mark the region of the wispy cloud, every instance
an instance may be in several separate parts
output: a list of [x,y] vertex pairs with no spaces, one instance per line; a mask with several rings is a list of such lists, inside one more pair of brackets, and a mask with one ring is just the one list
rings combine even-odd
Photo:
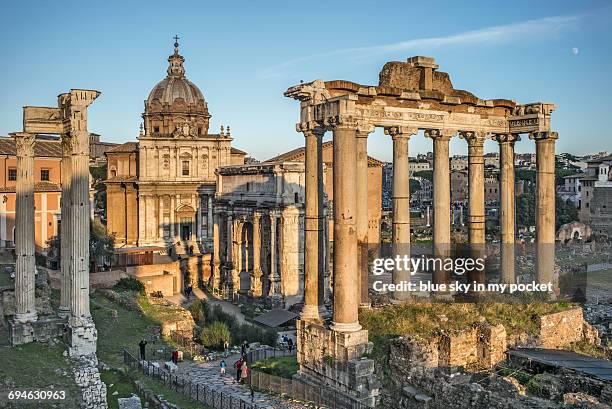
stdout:
[[570,28],[581,16],[553,16],[505,25],[493,26],[475,30],[471,30],[448,36],[416,39],[374,46],[339,49],[289,60],[270,67],[259,73],[261,79],[283,76],[291,67],[300,64],[331,57],[356,58],[362,59],[374,56],[394,53],[402,51],[412,51],[429,50],[444,47],[459,45],[494,44],[506,41],[529,40],[536,40],[545,35],[549,35]]

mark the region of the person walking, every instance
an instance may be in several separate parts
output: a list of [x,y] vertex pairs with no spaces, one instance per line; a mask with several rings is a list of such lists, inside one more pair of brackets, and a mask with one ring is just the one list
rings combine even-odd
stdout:
[[242,365],[241,368],[241,383],[243,383],[247,380],[249,372],[249,368],[248,368],[246,360],[245,360]]
[[241,357],[239,360],[235,362],[234,366],[236,370],[236,382],[240,383],[241,377],[241,371],[243,363],[243,361]]
[[226,368],[227,364],[225,360],[223,359],[222,359],[219,365],[220,367],[220,371],[221,375],[225,375],[226,371]]
[[147,344],[147,341],[143,339],[139,342],[138,347],[139,345],[140,357],[142,361],[146,360],[145,357],[145,352],[146,352],[145,348]]
[[227,357],[228,355],[229,343],[226,339],[223,344],[224,348],[224,356]]
[[293,345],[294,345],[293,342],[292,338],[288,337],[287,343],[288,345],[289,352],[292,353]]

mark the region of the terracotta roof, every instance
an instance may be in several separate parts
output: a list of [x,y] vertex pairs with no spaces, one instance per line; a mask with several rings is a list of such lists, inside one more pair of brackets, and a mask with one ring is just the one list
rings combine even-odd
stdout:
[[[304,157],[305,151],[305,147],[299,147],[270,159],[264,162],[272,162],[293,161],[298,160]],[[370,156],[368,156],[368,166],[373,167],[379,166],[382,167],[386,164],[384,162]],[[329,141],[322,143],[322,149],[333,147],[333,141]]]
[[[40,182],[35,182],[35,192],[61,192],[61,185],[46,181],[42,181]],[[4,187],[0,188],[0,192],[5,193],[15,193],[15,185],[10,187]]]
[[[58,140],[41,139],[37,138],[34,145],[34,155],[37,157],[53,157],[62,158],[62,153],[61,142]],[[12,137],[0,137],[0,155],[5,155],[16,156],[16,152],[15,143]]]
[[138,142],[127,142],[122,144],[121,144],[114,147],[106,151],[106,153],[128,153],[137,152],[138,150]]

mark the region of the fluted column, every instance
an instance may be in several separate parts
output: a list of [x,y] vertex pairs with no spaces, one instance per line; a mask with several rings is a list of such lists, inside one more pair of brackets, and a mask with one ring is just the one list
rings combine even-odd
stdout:
[[556,198],[555,185],[555,142],[559,135],[555,132],[535,132],[529,135],[536,143],[536,161],[537,173],[536,186],[537,190],[536,198],[536,263],[537,279],[539,283],[554,283],[555,253],[555,202]]
[[213,255],[212,278],[212,285],[214,289],[219,289],[220,281],[220,236],[219,228],[220,230],[219,221],[220,216],[217,210],[213,215]]
[[158,231],[159,241],[163,241],[164,239],[164,211],[163,196],[159,195],[157,196],[158,204],[158,215],[157,219],[158,223]]
[[333,147],[334,161],[333,166],[334,228],[333,255],[334,297],[333,320],[331,327],[334,331],[347,332],[357,331],[362,328],[358,321],[358,309],[360,300],[357,258],[356,211],[357,206],[356,174],[356,123],[351,117],[336,117],[333,122]]
[[515,190],[514,149],[515,142],[521,139],[517,134],[498,134],[493,137],[498,141],[500,150],[500,213],[499,220],[501,232],[501,256],[500,265],[502,282],[510,284],[515,283]]
[[[392,235],[393,255],[407,256],[410,257],[410,209],[409,168],[409,140],[410,136],[417,133],[418,129],[414,128],[410,129],[399,127],[390,127],[385,129],[385,133],[392,137],[393,145],[393,176],[392,199],[393,218],[392,225]],[[394,284],[399,284],[402,282],[409,282],[411,278],[411,272],[404,270],[394,270],[392,276],[392,280]],[[407,301],[410,297],[410,293],[406,291],[396,291],[393,295],[394,301]]]
[[322,241],[322,200],[323,196],[322,183],[319,183],[322,178],[322,158],[320,157],[322,141],[325,132],[323,128],[314,127],[304,130],[305,142],[305,227],[304,260],[304,306],[301,313],[301,318],[305,320],[313,320],[317,321],[321,319],[319,314],[320,288],[319,284],[323,258]]
[[15,241],[16,264],[15,285],[15,311],[14,320],[21,323],[37,321],[37,315],[35,305],[35,230],[34,187],[34,152],[35,134],[20,132],[11,134],[15,141],[17,158]]
[[255,211],[253,214],[253,240],[252,244],[253,254],[253,270],[251,274],[251,282],[250,284],[252,297],[262,297],[262,281],[261,258],[260,260],[261,252],[261,214]]
[[371,306],[368,293],[369,287],[368,250],[369,246],[368,233],[368,166],[367,137],[371,133],[375,131],[374,126],[367,126],[361,125],[357,128],[356,137],[356,149],[357,153],[356,166],[357,170],[356,173],[357,185],[356,189],[357,199],[356,227],[359,253],[358,270],[360,273],[359,285],[360,293],[360,306],[366,308]]
[[[451,238],[450,235],[450,181],[449,158],[449,140],[455,132],[450,130],[443,130],[433,129],[425,131],[425,135],[433,140],[434,164],[434,190],[433,194],[434,216],[433,240],[434,244],[434,256],[441,258],[446,257],[449,251]],[[433,282],[436,284],[445,283],[449,280],[445,271],[434,271],[433,276]]]
[[65,318],[69,317],[70,313],[71,303],[70,295],[71,291],[71,274],[70,270],[71,262],[71,244],[72,240],[71,233],[71,219],[70,215],[71,203],[71,181],[72,177],[71,173],[72,141],[68,135],[62,135],[61,139],[62,147],[61,174],[62,195],[61,198],[61,210],[60,253],[61,257],[60,262],[60,304],[58,310],[58,315]]

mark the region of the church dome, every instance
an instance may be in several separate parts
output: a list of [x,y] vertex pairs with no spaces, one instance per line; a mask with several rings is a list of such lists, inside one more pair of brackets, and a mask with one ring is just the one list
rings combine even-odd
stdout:
[[182,98],[186,104],[197,104],[201,101],[204,101],[204,97],[201,91],[195,84],[188,80],[184,76],[178,77],[169,75],[155,86],[150,93],[146,103],[151,104],[156,99],[162,104],[167,104],[172,105],[177,98]]
[[174,43],[174,54],[168,57],[169,66],[167,70],[167,76],[152,89],[147,100],[147,105],[152,104],[154,100],[158,100],[163,105],[167,104],[172,105],[178,98],[182,98],[187,105],[197,104],[201,101],[204,102],[204,96],[200,89],[193,83],[186,78],[185,74],[185,70],[183,66],[185,59],[178,53],[178,42]]
[[204,96],[200,89],[193,83],[186,78],[184,66],[185,58],[179,54],[178,36],[174,45],[174,53],[168,57],[169,64],[166,77],[154,86],[145,102],[145,110],[143,114],[145,135],[152,137],[200,137],[208,134],[208,129],[210,116]]

